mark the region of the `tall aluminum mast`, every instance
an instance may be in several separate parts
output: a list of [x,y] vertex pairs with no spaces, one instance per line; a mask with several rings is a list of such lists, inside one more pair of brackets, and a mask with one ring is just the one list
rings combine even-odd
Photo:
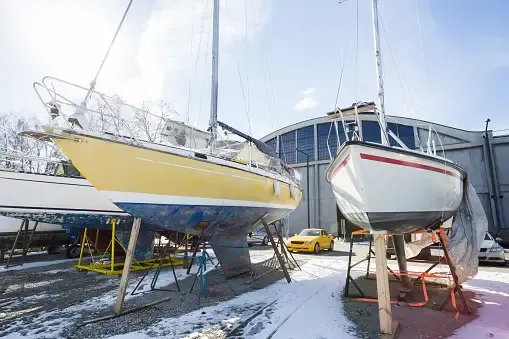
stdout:
[[214,144],[217,138],[217,115],[218,93],[218,75],[219,43],[219,0],[214,0],[213,17],[213,31],[212,54],[212,73],[211,94],[210,117],[209,123],[210,125],[212,137],[211,143],[211,147],[214,147]]
[[388,145],[388,137],[387,124],[385,118],[384,88],[383,81],[383,73],[381,60],[380,43],[379,35],[378,12],[378,0],[372,0],[373,27],[374,35],[375,55],[376,61],[376,65],[378,88],[378,107],[377,112],[381,126],[381,140],[383,145]]

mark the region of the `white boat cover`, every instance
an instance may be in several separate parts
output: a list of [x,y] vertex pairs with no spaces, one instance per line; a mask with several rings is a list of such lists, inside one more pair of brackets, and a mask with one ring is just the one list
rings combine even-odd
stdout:
[[488,221],[484,210],[480,200],[474,188],[467,179],[464,184],[464,197],[457,213],[454,219],[452,227],[446,237],[447,245],[451,256],[451,260],[456,270],[460,284],[474,277],[478,271],[478,257],[481,246],[488,228]]
[[[478,254],[488,228],[488,222],[483,208],[475,190],[471,183],[465,179],[465,187],[462,201],[458,211],[452,223],[452,227],[448,227],[444,224],[442,228],[447,230],[445,236],[450,255],[460,284],[473,277],[478,273]],[[405,253],[407,258],[412,258],[418,255],[422,249],[433,244],[432,234],[423,234],[419,239],[405,244]]]

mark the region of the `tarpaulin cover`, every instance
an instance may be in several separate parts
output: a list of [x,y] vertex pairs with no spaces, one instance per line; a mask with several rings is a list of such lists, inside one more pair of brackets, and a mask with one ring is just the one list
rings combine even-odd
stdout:
[[[453,219],[452,226],[447,222],[441,227],[445,232],[446,241],[450,254],[452,263],[455,268],[458,279],[460,284],[473,277],[478,273],[478,254],[488,228],[488,222],[483,208],[474,188],[467,179],[464,184],[464,193],[462,202],[457,213]],[[430,246],[434,242],[430,233],[426,233],[417,235],[417,240],[405,243],[405,252],[407,259],[417,256],[423,248]]]
[[465,180],[464,187],[464,196],[458,212],[455,217],[451,229],[445,235],[447,244],[451,257],[451,261],[455,268],[458,278],[460,284],[473,277],[478,273],[478,257],[481,246],[488,228],[488,221],[485,212],[474,188],[468,180]]

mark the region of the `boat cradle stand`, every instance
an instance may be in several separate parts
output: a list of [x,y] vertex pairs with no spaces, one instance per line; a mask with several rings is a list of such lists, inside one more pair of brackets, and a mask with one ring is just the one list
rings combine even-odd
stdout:
[[[387,270],[396,280],[401,281],[401,276],[414,277],[414,285],[420,280],[425,296],[427,296],[425,289],[425,278],[444,278],[446,277],[429,272],[442,262],[448,265],[453,282],[448,291],[447,296],[438,307],[438,310],[442,310],[450,299],[453,306],[457,311],[456,318],[459,312],[456,306],[455,294],[460,297],[462,304],[462,313],[468,314],[472,314],[473,310],[467,303],[460,284],[458,282],[458,278],[454,267],[451,263],[449,251],[447,247],[443,227],[434,231],[444,251],[442,255],[437,262],[433,263],[430,267],[423,272],[398,272],[393,270],[387,265]],[[372,248],[373,242],[373,235],[370,235],[369,250],[365,258],[353,264],[352,265],[353,241],[353,235],[369,234],[369,232],[361,230],[352,232],[352,237],[350,243],[348,265],[344,296],[348,298],[356,298],[360,301],[375,301],[377,300],[366,295],[351,276],[351,270],[363,262],[367,261],[367,265],[365,278],[368,279],[370,272],[370,263],[373,256],[376,259],[375,253]],[[360,294],[354,296],[350,291],[350,282]],[[418,305],[408,304],[411,306],[423,306],[427,303],[421,303]],[[402,303],[399,301],[391,301],[391,303]],[[425,232],[416,232],[420,234]]]
[[[283,225],[281,221],[273,223],[274,233],[270,231],[270,225],[263,221],[265,231],[269,239],[269,241],[274,251],[274,255],[268,259],[252,265],[251,278],[246,284],[250,284],[257,280],[262,278],[280,267],[283,271],[288,282],[292,282],[287,270],[301,269],[298,263],[291,252],[289,252],[282,235]],[[273,234],[277,234],[277,241],[274,239]],[[279,251],[277,250],[279,245]]]
[[[111,238],[106,249],[102,249],[98,243],[100,229],[95,231],[95,239],[92,239],[92,229],[84,229],[81,241],[80,253],[78,263],[74,267],[80,270],[86,270],[108,275],[118,275],[122,274],[123,269],[125,262],[117,260],[116,256],[118,253],[118,245],[123,252],[127,253],[126,249],[120,242],[116,236],[116,229],[117,221],[114,219],[110,221],[112,229]],[[178,266],[182,265],[183,261],[175,256],[167,256],[166,255],[144,260],[137,260],[133,258],[134,262],[130,271],[137,271],[150,270],[156,264],[161,263],[162,267],[174,265]],[[84,255],[86,251],[92,259],[89,263],[84,263]]]
[[[26,258],[27,253],[30,248],[31,241],[33,236],[37,229],[38,221],[36,221],[34,227],[31,229],[29,229],[29,225],[30,221],[27,219],[23,219],[21,223],[7,260],[5,267],[6,269],[10,267],[17,266],[22,266]],[[16,263],[12,263],[14,253],[19,241],[22,235],[23,241],[22,254]],[[4,252],[2,251],[0,255],[0,262],[4,262]]]

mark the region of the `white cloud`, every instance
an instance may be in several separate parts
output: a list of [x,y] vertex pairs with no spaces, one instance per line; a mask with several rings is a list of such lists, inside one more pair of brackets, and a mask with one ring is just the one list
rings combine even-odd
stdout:
[[315,88],[308,88],[300,92],[300,94],[306,96],[310,96],[314,94],[315,92]]
[[[151,2],[134,2],[98,80],[96,89],[108,95],[118,94],[131,104],[137,105],[144,100],[164,100],[172,103],[175,108],[185,116],[189,100],[192,111],[198,111],[198,106],[206,114],[210,89],[212,29],[212,0],[155,0]],[[0,1],[0,28],[9,27],[0,33],[0,47],[8,51],[11,59],[19,55],[30,61],[31,73],[23,72],[27,79],[17,79],[20,89],[29,88],[30,81],[38,81],[44,75],[50,75],[88,87],[106,51],[125,8],[125,4],[95,0],[78,0],[74,1],[52,0],[51,4],[31,1]],[[232,55],[239,56],[246,40],[251,44],[268,23],[271,0],[220,0],[220,41],[219,56],[221,76]],[[34,109],[41,110],[37,101]],[[35,98],[30,90],[29,96]],[[26,67],[20,65],[20,71]],[[16,100],[25,102],[25,98]]]
[[312,108],[317,106],[318,104],[318,102],[314,99],[311,97],[306,97],[298,101],[294,107],[295,110],[300,111]]
[[[129,93],[131,97],[161,99],[165,93],[175,98],[172,101],[178,100],[179,95],[174,90],[187,91],[190,77],[194,84],[201,82],[208,84],[211,72],[210,67],[210,58],[212,39],[212,1],[202,0],[193,0],[194,8],[188,0],[165,1],[157,0],[145,24],[145,28],[140,40],[136,57],[140,75],[131,78],[124,84],[125,92]],[[219,31],[220,38],[219,57],[220,63],[228,62],[233,44],[253,39],[262,30],[267,20],[266,6],[271,2],[267,0],[254,0],[249,2],[239,1],[221,1],[220,8],[220,23]],[[246,34],[246,11],[244,5],[248,6],[248,30]],[[183,105],[178,105],[180,110],[187,106],[187,96]],[[165,95],[166,100],[170,99]]]

